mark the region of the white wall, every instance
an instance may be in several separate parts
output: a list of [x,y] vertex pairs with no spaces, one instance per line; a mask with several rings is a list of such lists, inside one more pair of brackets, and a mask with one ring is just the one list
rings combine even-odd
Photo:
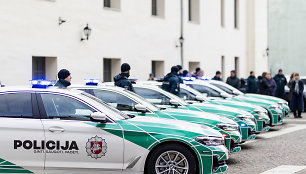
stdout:
[[[151,0],[121,0],[121,8],[116,10],[103,8],[103,0],[58,0],[54,2],[45,0],[0,0],[0,40],[1,44],[0,51],[0,81],[7,85],[24,85],[32,78],[32,56],[57,57],[57,69],[65,68],[71,71],[73,78],[73,83],[81,83],[84,78],[99,78],[103,80],[103,57],[121,58],[121,62],[128,62],[131,66],[131,78],[146,80],[151,72],[151,60],[161,60],[165,62],[165,73],[169,72],[171,66],[180,64],[180,48],[176,47],[180,33],[180,4],[178,0],[165,0],[165,13],[163,18],[151,16]],[[246,31],[246,5],[244,0],[240,0],[240,16],[239,29],[234,29],[234,0],[225,0],[225,28],[220,27],[220,0],[200,0],[200,24],[188,23],[188,1],[184,1],[185,9],[184,15],[185,27],[185,66],[190,61],[199,62],[207,75],[213,76],[216,70],[221,70],[221,56],[225,55],[225,66],[226,76],[234,67],[234,57],[240,57],[240,70],[241,76],[247,76]],[[83,33],[83,29],[88,23],[93,32],[88,41],[80,41]],[[59,26],[58,21],[59,16],[68,21]]]

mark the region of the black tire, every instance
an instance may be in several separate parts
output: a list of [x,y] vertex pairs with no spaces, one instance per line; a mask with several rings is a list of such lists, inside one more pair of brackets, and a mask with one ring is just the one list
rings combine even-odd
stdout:
[[[145,173],[148,174],[157,174],[156,170],[166,170],[171,168],[170,164],[168,168],[160,168],[156,169],[156,164],[161,160],[160,155],[161,156],[167,152],[169,152],[170,156],[170,159],[174,160],[176,155],[175,156],[175,152],[179,152],[178,158],[177,156],[176,162],[180,162],[181,157],[185,157],[186,160],[188,165],[188,173],[187,171],[180,168],[176,168],[174,164],[174,166],[171,166],[176,169],[179,169],[182,174],[196,174],[197,169],[197,165],[196,160],[193,154],[189,149],[182,145],[173,143],[169,143],[156,148],[148,157],[145,169]],[[182,162],[176,165],[177,166],[182,167],[182,166],[187,163]],[[167,160],[169,158],[165,157],[166,161]],[[179,156],[182,155],[184,156]],[[169,172],[164,172],[167,173]]]

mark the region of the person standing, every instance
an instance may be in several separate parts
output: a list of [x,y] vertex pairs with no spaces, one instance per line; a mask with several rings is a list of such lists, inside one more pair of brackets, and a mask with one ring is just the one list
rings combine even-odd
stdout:
[[149,81],[154,81],[154,73],[150,73],[149,76],[148,82]]
[[162,89],[176,95],[179,95],[180,89],[180,80],[178,76],[178,72],[179,70],[177,66],[172,66],[171,71],[171,72],[167,74],[164,78],[163,84],[162,85]]
[[280,98],[285,99],[285,86],[287,85],[287,81],[285,75],[284,77],[282,69],[279,69],[278,74],[274,76],[273,80],[274,79],[275,80],[277,87],[276,91],[275,96]]
[[295,79],[295,75],[296,73],[295,72],[291,74],[290,79],[288,85],[289,90],[289,94],[288,94],[287,98],[290,104],[292,93],[290,90],[292,83]]
[[265,76],[264,78],[263,76],[262,83],[263,94],[266,95],[274,96],[275,95],[276,87],[277,89],[276,84],[273,78],[272,78],[270,73],[267,73]]
[[240,85],[240,81],[239,79],[236,75],[236,71],[234,70],[232,70],[230,74],[230,77],[227,78],[226,83],[230,85],[239,90],[241,83]]
[[250,73],[250,75],[247,80],[247,93],[256,93],[257,91],[257,80],[255,76],[255,74],[252,70]]
[[194,76],[197,80],[200,76],[200,74],[199,74],[201,70],[198,66],[195,70],[195,71],[192,75],[193,78]]
[[128,79],[130,75],[130,69],[131,69],[129,64],[125,63],[124,62],[121,66],[121,73],[115,76],[114,77],[114,82],[115,86],[121,87],[126,89],[127,90],[134,92],[134,89],[132,84],[130,80],[128,80]]
[[178,72],[178,76],[181,84],[182,83],[183,84],[184,83],[183,76],[183,69],[181,65],[177,65],[179,71]]
[[222,81],[221,74],[220,70],[219,72],[218,70],[215,75],[212,79],[213,80]]
[[[294,116],[294,118],[302,118],[301,114],[304,108],[304,102],[303,98],[304,84],[302,80],[300,80],[299,75],[297,72],[295,75],[294,81],[293,79],[290,90],[291,94],[292,93],[291,97],[290,108],[293,112]],[[296,113],[297,111],[298,113],[298,114]]]
[[58,73],[58,78],[60,79],[56,82],[55,86],[56,86],[60,88],[66,88],[71,85],[71,80],[72,78],[70,72],[66,69],[61,69]]
[[261,76],[258,76],[257,91],[258,94],[264,94],[263,84],[263,80],[266,76],[267,72],[263,72]]

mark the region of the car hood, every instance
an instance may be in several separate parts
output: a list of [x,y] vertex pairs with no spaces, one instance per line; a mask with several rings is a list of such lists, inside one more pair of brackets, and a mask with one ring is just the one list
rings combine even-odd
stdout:
[[[215,125],[219,123],[237,124],[233,120],[213,114],[205,112],[194,111],[190,110],[172,109],[165,109],[167,110],[160,111],[158,112],[162,112],[166,114],[169,114],[169,116],[173,116],[176,119],[183,119],[183,120],[187,121],[196,122],[210,123],[214,122],[214,126]],[[187,117],[188,120],[185,120]]]
[[269,100],[275,102],[279,103],[277,102],[287,103],[287,102],[286,100],[271,96],[256,94],[245,94],[242,96],[248,97],[252,97],[260,99],[264,99]]
[[148,117],[136,116],[136,117],[126,120],[129,123],[135,126],[140,128],[145,131],[151,133],[159,133],[166,134],[174,136],[184,136],[192,138],[193,137],[200,135],[209,136],[214,136],[221,137],[223,136],[219,133],[220,132],[209,127],[184,121],[169,119],[160,118]]

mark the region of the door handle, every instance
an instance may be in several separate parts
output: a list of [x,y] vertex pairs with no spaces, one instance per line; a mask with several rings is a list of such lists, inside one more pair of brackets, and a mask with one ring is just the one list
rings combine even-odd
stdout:
[[58,127],[50,127],[49,130],[51,132],[63,132],[66,130],[64,128]]

